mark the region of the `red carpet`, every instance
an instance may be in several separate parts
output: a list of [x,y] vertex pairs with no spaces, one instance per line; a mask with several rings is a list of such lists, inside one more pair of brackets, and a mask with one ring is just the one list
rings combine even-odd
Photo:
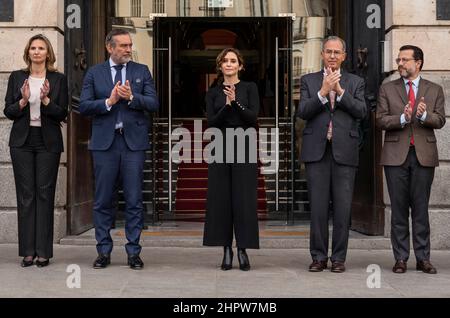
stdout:
[[[208,164],[204,162],[200,163],[186,163],[183,162],[178,165],[178,174],[176,190],[175,212],[178,216],[176,217],[188,214],[196,215],[195,219],[188,219],[191,221],[204,221],[204,217],[206,210],[207,182],[208,174]],[[267,211],[267,207],[265,187],[264,177],[261,175],[258,176],[258,215],[260,219],[265,219]],[[192,133],[194,129],[194,123],[191,121],[185,121],[182,126],[187,129]],[[192,139],[191,149],[192,147],[192,152],[191,161],[193,162],[194,142]],[[206,128],[206,120],[203,123],[203,132]],[[203,147],[209,142],[203,142]]]

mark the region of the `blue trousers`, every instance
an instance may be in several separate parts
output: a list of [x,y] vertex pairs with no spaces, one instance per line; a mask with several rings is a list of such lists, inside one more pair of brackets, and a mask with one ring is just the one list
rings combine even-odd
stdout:
[[112,146],[107,151],[92,151],[94,165],[95,181],[94,220],[96,240],[97,240],[97,252],[100,254],[111,254],[113,247],[113,242],[110,234],[110,230],[114,221],[116,212],[115,196],[117,189],[117,183],[121,181],[123,187],[125,203],[125,231],[128,242],[126,245],[126,251],[128,255],[137,255],[142,251],[139,242],[144,223],[143,216],[143,199],[142,195],[143,175],[143,169],[145,158],[145,151],[130,151],[123,136],[116,132]]

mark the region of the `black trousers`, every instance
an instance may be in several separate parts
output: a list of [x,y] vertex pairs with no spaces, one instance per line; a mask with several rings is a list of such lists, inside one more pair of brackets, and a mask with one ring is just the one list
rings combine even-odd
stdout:
[[241,248],[259,248],[259,234],[257,214],[257,183],[258,169],[257,164],[249,163],[211,163],[208,168],[208,177],[207,208],[203,244],[207,246],[232,246],[233,238],[233,228],[236,240],[236,245]]
[[41,129],[34,127],[30,127],[30,132],[26,142],[23,147],[10,149],[13,167],[15,181],[18,211],[18,224],[19,256],[38,256],[44,258],[49,258],[53,257],[53,234],[54,212],[54,203],[57,177],[61,153],[52,153],[47,151],[43,141]]
[[355,177],[357,168],[339,164],[333,159],[331,143],[328,143],[324,156],[320,161],[305,164],[308,189],[311,211],[310,236],[310,252],[313,260],[324,261],[328,259],[329,228],[328,227],[330,200],[332,201],[333,213],[333,225],[331,261],[336,261],[345,262],[346,258],[351,217],[351,209]]
[[391,216],[391,240],[394,256],[396,260],[408,260],[410,251],[409,212],[411,207],[413,246],[417,261],[430,260],[430,230],[428,210],[428,206],[435,168],[421,166],[417,159],[416,153],[414,147],[410,147],[408,155],[404,164],[400,166],[386,166],[384,167],[391,204],[392,215]]

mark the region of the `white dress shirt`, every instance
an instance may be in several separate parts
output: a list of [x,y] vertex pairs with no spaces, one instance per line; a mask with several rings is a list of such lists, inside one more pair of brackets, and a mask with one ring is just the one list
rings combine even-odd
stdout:
[[[419,87],[421,76],[418,76],[416,79],[412,80],[412,86],[414,93],[416,100]],[[406,119],[404,114],[402,114],[400,118],[400,120],[402,127],[409,123]],[[407,96],[409,96],[409,89],[410,91],[409,80],[404,78],[403,78],[406,88]],[[427,116],[427,112],[425,111],[422,116],[422,117],[418,119],[422,122],[424,122],[425,121]],[[411,105],[411,107],[414,107],[414,105]]]
[[30,126],[35,127],[41,127],[41,115],[40,108],[41,106],[40,91],[45,81],[45,77],[43,78],[36,78],[29,76],[30,96],[29,100],[30,106]]

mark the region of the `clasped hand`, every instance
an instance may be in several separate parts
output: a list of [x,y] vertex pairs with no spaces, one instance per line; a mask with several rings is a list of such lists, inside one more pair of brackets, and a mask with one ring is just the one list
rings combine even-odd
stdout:
[[231,105],[231,102],[235,101],[235,85],[225,85],[225,89],[222,91],[225,93],[226,97],[226,105]]
[[119,102],[120,99],[129,100],[131,99],[132,93],[131,87],[129,81],[127,80],[125,84],[126,85],[121,85],[121,84],[120,80],[114,87],[108,100],[108,104],[111,106],[114,105]]
[[[29,81],[30,80],[26,79],[23,84],[20,90],[22,97],[22,98],[19,102],[20,108],[23,109],[28,103],[31,96],[31,91]],[[50,91],[50,84],[48,80],[47,78],[40,90],[40,99],[44,105],[48,105],[50,101],[51,100],[47,97]]]
[[330,68],[327,68],[324,77],[323,81],[322,86],[319,92],[321,96],[326,97],[333,90],[340,96],[342,95],[344,90],[342,88],[340,84],[340,81],[341,75],[338,71],[334,71]]
[[[425,102],[425,98],[423,97],[421,97],[420,101],[417,107],[416,118],[421,118],[425,112],[427,108],[427,106]],[[410,123],[412,115],[413,111],[413,107],[409,101],[406,105],[405,105],[403,114],[404,114],[406,122]]]

